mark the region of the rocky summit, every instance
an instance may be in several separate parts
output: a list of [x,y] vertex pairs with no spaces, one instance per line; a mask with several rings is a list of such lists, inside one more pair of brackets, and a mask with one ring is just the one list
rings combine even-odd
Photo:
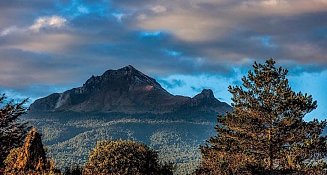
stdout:
[[188,113],[192,114],[201,112],[212,113],[223,113],[230,110],[231,108],[228,104],[221,102],[214,97],[212,90],[208,89],[204,89],[201,93],[192,98],[178,95],[173,95],[168,92],[154,79],[146,75],[129,65],[117,70],[109,70],[100,76],[93,76],[86,81],[82,87],[75,88],[61,93],[55,93],[43,98],[36,100],[30,107],[30,113],[47,112],[87,112],[110,113],[139,114],[143,113],[152,114],[159,114]]

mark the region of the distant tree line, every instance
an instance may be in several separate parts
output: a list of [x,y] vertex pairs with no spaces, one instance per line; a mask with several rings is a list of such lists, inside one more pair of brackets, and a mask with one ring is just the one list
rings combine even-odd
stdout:
[[[275,175],[320,175],[327,174],[327,165],[325,159],[327,155],[327,137],[322,134],[327,122],[315,120],[308,122],[304,121],[305,115],[316,109],[317,103],[310,95],[294,92],[289,85],[287,77],[288,71],[281,67],[276,67],[274,59],[269,59],[263,64],[254,63],[252,70],[242,80],[243,84],[239,86],[229,87],[229,91],[233,95],[232,102],[233,111],[217,118],[218,123],[215,128],[217,132],[216,136],[209,138],[206,145],[200,146],[202,156],[201,163],[194,174],[201,175],[258,175],[262,174]],[[107,174],[112,175],[116,174],[157,175],[168,175],[173,174],[174,167],[172,163],[161,163],[157,153],[146,145],[132,141],[112,140],[99,142],[90,153],[88,160],[84,167],[78,165],[67,168],[61,173],[55,166],[52,159],[46,156],[46,152],[42,143],[41,136],[35,128],[29,128],[26,124],[19,121],[18,117],[26,112],[25,104],[26,100],[19,103],[7,102],[5,95],[0,95],[0,174],[57,174],[76,175]]]

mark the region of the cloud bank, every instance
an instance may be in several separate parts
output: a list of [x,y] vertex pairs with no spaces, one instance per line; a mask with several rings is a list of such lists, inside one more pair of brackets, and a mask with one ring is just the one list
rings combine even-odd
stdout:
[[[27,1],[14,0],[0,2],[0,90],[9,90],[27,94],[36,98],[42,95],[39,90],[33,91],[33,87],[43,87],[47,89],[44,93],[70,87],[81,84],[91,75],[98,75],[108,69],[115,69],[130,64],[150,75],[158,78],[169,87],[172,92],[183,92],[183,89],[189,89],[193,93],[201,86],[184,83],[188,79],[200,79],[204,75],[211,77],[221,77],[211,81],[219,84],[220,80],[233,83],[239,76],[235,74],[235,70],[248,70],[254,61],[260,61],[272,57],[276,59],[278,63],[290,69],[291,75],[311,74],[324,72],[327,68],[327,1],[323,0],[173,0],[140,0],[136,1],[124,0],[115,1],[111,0],[71,0],[43,1],[35,0]],[[178,79],[170,80],[172,75],[179,75]],[[221,94],[222,98],[227,98],[226,94]],[[216,94],[223,92],[216,89]]]

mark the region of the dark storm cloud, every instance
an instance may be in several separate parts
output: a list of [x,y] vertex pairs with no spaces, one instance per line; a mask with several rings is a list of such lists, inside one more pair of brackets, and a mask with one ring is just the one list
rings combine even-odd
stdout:
[[274,57],[281,60],[294,62],[299,64],[317,62],[321,63],[325,66],[327,62],[325,49],[326,43],[326,11],[327,7],[325,1],[316,1],[311,4],[301,1],[276,1],[272,0],[266,1],[211,1],[204,2],[191,1],[188,5],[183,4],[185,8],[178,7],[171,7],[169,13],[160,14],[149,16],[145,15],[139,25],[145,29],[158,29],[163,28],[174,33],[176,37],[188,42],[194,52],[211,60],[228,60],[238,62],[243,59],[247,58],[256,60],[261,58]]
[[176,0],[172,1],[152,0],[129,1],[125,0],[113,1],[106,0],[92,1],[75,0],[71,1],[43,1],[0,1],[1,14],[0,19],[0,83],[3,88],[19,88],[30,87],[36,84],[46,87],[55,84],[65,86],[70,82],[77,83],[82,83],[92,74],[99,75],[108,69],[115,69],[130,64],[150,75],[158,77],[173,74],[188,74],[195,75],[201,73],[213,74],[217,73],[227,76],[232,76],[233,67],[247,67],[252,64],[254,60],[260,60],[272,57],[276,58],[280,63],[300,71],[314,71],[326,69],[327,63],[326,52],[327,18],[326,1],[316,0],[310,3],[303,0],[267,0],[261,1],[249,0],[245,1],[233,0]]
[[59,58],[55,55],[51,55],[39,53],[39,54],[34,53],[15,49],[0,49],[1,55],[0,60],[1,64],[0,67],[0,77],[1,87],[12,88],[19,88],[31,85],[32,84],[39,84],[40,82],[51,85],[66,83],[70,82],[73,78],[77,76],[76,72],[80,72],[80,67],[76,66],[72,61],[67,63],[65,58]]
[[12,0],[8,1],[0,1],[0,9],[1,13],[0,18],[0,31],[5,28],[11,26],[16,26],[27,25],[32,22],[33,22],[33,20],[39,16],[46,15],[52,12],[53,7],[54,3],[50,1],[38,0],[29,1],[19,0]]

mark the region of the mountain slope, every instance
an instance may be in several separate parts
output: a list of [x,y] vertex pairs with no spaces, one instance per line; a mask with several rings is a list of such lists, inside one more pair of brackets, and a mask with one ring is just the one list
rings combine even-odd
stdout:
[[203,90],[201,93],[192,98],[181,96],[174,96],[161,87],[161,85],[154,79],[137,70],[131,66],[127,66],[117,70],[109,70],[100,76],[93,76],[81,87],[76,88],[60,93],[56,93],[37,100],[30,106],[30,112],[34,113],[43,112],[61,112],[65,111],[80,112],[121,113],[128,114],[137,114],[144,113],[161,114],[186,112],[189,113],[199,112],[216,113],[223,113],[230,110],[231,108],[228,104],[221,102],[215,98],[212,91],[208,89]]

